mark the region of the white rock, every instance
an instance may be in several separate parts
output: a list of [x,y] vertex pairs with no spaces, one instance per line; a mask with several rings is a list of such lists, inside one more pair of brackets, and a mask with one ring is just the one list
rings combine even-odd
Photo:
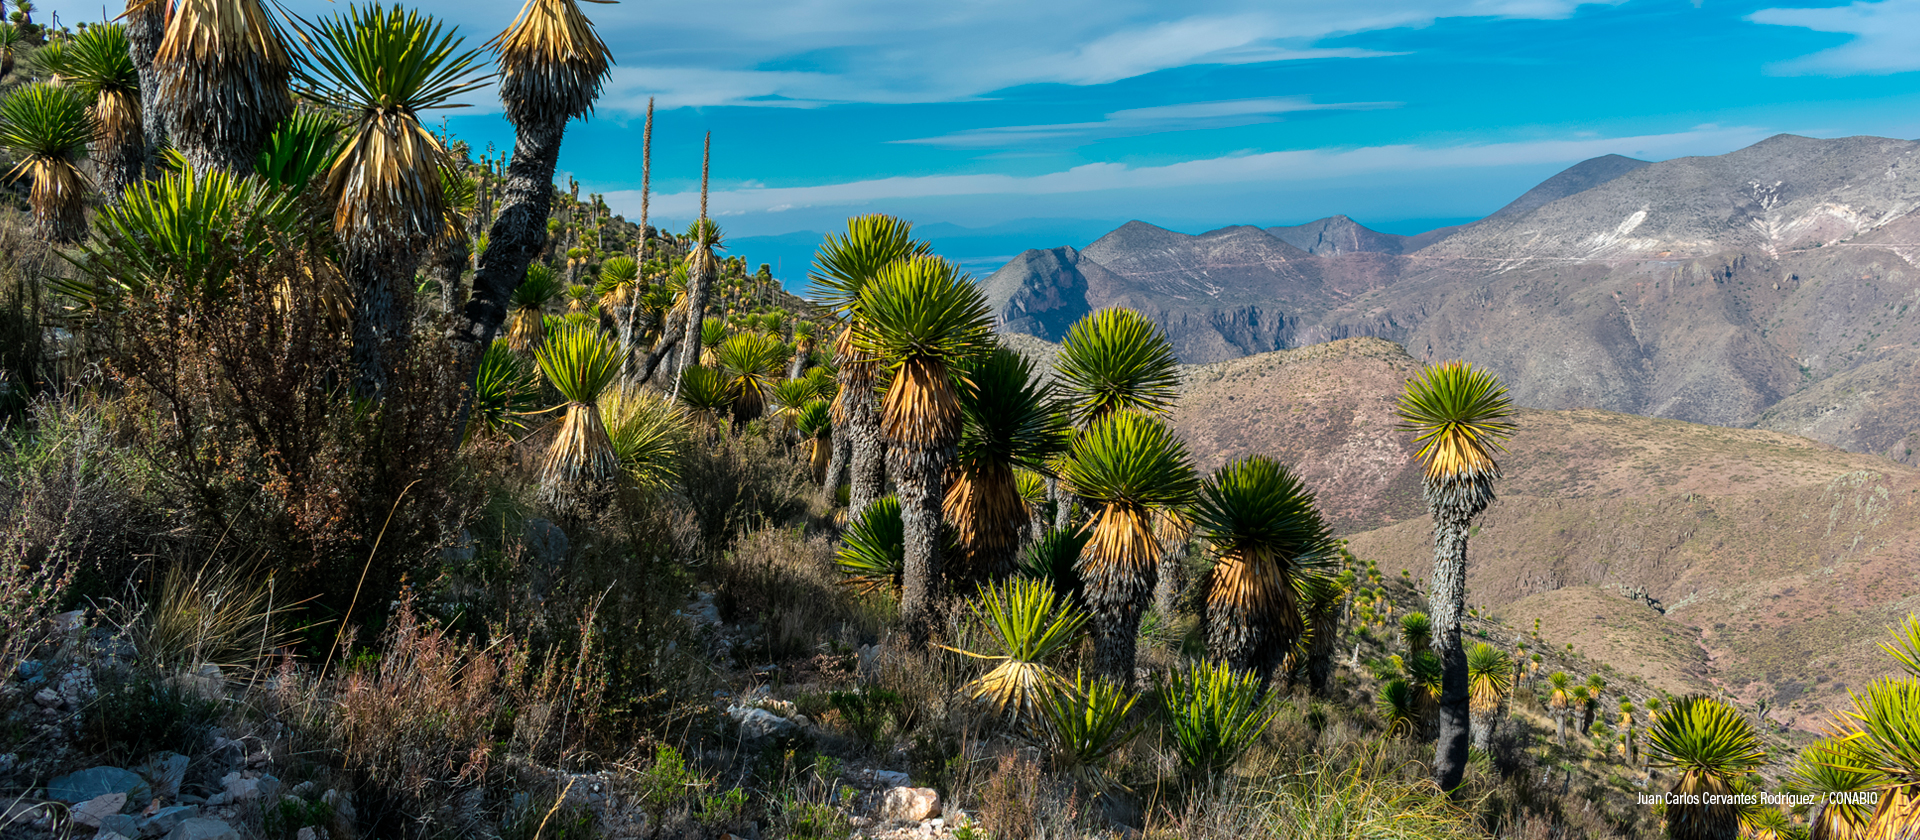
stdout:
[[883,819],[918,822],[930,819],[940,814],[941,800],[938,792],[930,788],[896,787],[886,791],[883,797],[880,812]]
[[749,741],[789,734],[798,728],[796,723],[760,708],[735,706],[728,710],[729,717],[738,723],[742,738]]
[[128,799],[126,792],[114,792],[101,795],[73,807],[70,812],[72,819],[79,824],[96,828],[101,827],[104,818],[121,813]]

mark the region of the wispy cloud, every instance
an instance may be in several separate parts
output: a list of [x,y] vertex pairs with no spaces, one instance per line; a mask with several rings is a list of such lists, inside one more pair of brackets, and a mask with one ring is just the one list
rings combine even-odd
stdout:
[[1843,45],[1770,66],[1769,71],[1786,74],[1834,75],[1883,74],[1920,70],[1920,0],[1879,0],[1875,2],[1857,2],[1844,6],[1820,8],[1774,8],[1757,11],[1748,17],[1755,23],[1805,28],[1817,31],[1852,35],[1853,39]]
[[[710,195],[714,213],[731,215],[778,212],[807,207],[864,205],[895,200],[988,195],[1028,196],[1231,185],[1304,183],[1379,173],[1449,170],[1577,161],[1611,153],[1657,159],[1689,154],[1716,154],[1755,142],[1771,133],[1758,128],[1705,126],[1690,131],[1666,134],[1602,138],[1589,137],[1449,146],[1390,145],[1343,149],[1317,149],[1225,156],[1143,168],[1117,163],[1095,163],[1035,176],[980,174],[885,178],[824,185],[726,190]],[[655,194],[652,211],[660,218],[691,217],[697,210],[698,192]],[[605,198],[617,210],[634,216],[638,207],[638,191],[610,192]]]
[[1107,114],[1099,121],[969,129],[938,136],[890,141],[896,143],[959,149],[1013,149],[1066,141],[1085,142],[1107,138],[1133,136],[1174,131],[1212,129],[1277,122],[1288,113],[1323,111],[1366,110],[1396,107],[1401,103],[1373,102],[1318,104],[1305,97],[1269,97],[1188,103],[1119,110]]

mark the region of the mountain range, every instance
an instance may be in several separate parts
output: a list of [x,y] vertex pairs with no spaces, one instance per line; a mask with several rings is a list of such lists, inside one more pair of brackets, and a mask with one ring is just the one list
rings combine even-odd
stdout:
[[1728,154],[1649,163],[1615,155],[1588,160],[1559,173],[1484,219],[1411,237],[1375,232],[1342,215],[1292,227],[1235,226],[1191,236],[1132,221],[1085,246],[1025,250],[982,283],[1003,330],[1057,342],[1072,323],[1093,310],[1116,305],[1136,308],[1163,325],[1184,363],[1210,363],[1352,337],[1380,337],[1401,345],[1420,363],[1460,357],[1498,373],[1521,405],[1542,409],[1584,408],[1794,434],[1911,464],[1920,461],[1920,270],[1920,142],[1874,137],[1823,139],[1781,135]]

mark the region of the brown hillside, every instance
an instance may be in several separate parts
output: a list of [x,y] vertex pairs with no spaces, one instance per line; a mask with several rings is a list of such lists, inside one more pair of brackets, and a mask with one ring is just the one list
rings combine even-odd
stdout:
[[[1470,598],[1521,628],[1542,617],[1547,639],[1674,691],[1693,686],[1722,689],[1749,703],[1768,702],[1773,719],[1805,729],[1817,728],[1818,713],[1844,701],[1844,691],[1888,670],[1877,648],[1887,626],[1920,604],[1920,470],[1777,432],[1716,427],[1595,410],[1547,411],[1521,410],[1495,505],[1482,517],[1471,545]],[[1353,339],[1188,369],[1188,386],[1173,420],[1205,470],[1245,454],[1270,453],[1297,467],[1358,555],[1424,580],[1429,570],[1430,538],[1406,435],[1393,430],[1392,401],[1417,364],[1394,344],[1374,339]],[[1665,614],[1622,594],[1637,588],[1660,601]]]

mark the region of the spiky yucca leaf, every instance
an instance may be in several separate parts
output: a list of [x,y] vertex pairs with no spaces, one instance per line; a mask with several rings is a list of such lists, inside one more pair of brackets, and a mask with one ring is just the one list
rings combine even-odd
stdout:
[[327,113],[320,111],[302,111],[289,117],[276,126],[255,162],[255,172],[267,182],[296,191],[303,190],[338,157],[342,144],[340,136],[346,127]]
[[1730,705],[1704,696],[1689,696],[1676,701],[1649,731],[1647,744],[1651,766],[1675,769],[1680,775],[1670,792],[1695,799],[1699,804],[1668,805],[1669,834],[1678,837],[1708,837],[1729,836],[1738,829],[1739,809],[1735,805],[1711,802],[1703,798],[1710,795],[1724,796],[1733,792],[1733,779],[1765,765],[1765,751],[1746,719]]
[[886,265],[860,290],[860,319],[855,322],[854,344],[860,352],[879,360],[892,379],[882,402],[883,431],[891,441],[918,446],[949,444],[958,438],[962,416],[954,375],[992,348],[990,311],[978,287],[952,263],[938,257],[916,256]]
[[734,414],[736,420],[744,422],[758,418],[764,410],[767,393],[783,370],[785,347],[779,340],[763,333],[747,332],[727,337],[718,347],[715,354],[719,367],[735,397]]
[[297,30],[307,57],[298,70],[304,96],[355,115],[356,123],[327,175],[326,194],[334,209],[334,230],[349,249],[384,254],[414,252],[443,236],[446,200],[440,171],[448,164],[445,148],[420,122],[420,111],[450,107],[449,100],[479,88],[487,79],[479,74],[481,51],[460,48],[463,40],[431,17],[399,7],[383,8],[378,3],[301,25]]
[[803,379],[786,379],[774,383],[768,391],[769,404],[775,417],[779,419],[785,428],[795,428],[801,409],[818,397],[811,383]]
[[536,361],[548,380],[571,403],[590,405],[596,402],[618,373],[620,361],[620,350],[616,342],[596,325],[591,324],[563,322],[534,353]]
[[1413,687],[1404,678],[1392,678],[1383,683],[1376,699],[1376,708],[1385,723],[1388,736],[1404,735],[1410,736],[1420,728],[1421,714]]
[[842,546],[836,557],[836,564],[848,583],[864,594],[897,589],[904,570],[905,544],[904,528],[898,496],[888,495],[876,500],[866,507],[844,532]]
[[970,697],[1000,713],[1032,720],[1047,695],[1061,689],[1061,679],[1048,663],[1079,643],[1088,617],[1059,596],[1044,580],[1014,579],[981,587],[971,608],[976,621],[988,631],[996,646],[994,653],[979,653],[941,646],[948,650],[997,663],[992,669],[964,686]]
[[485,352],[480,360],[473,389],[471,414],[465,435],[469,440],[478,433],[495,434],[510,433],[525,428],[522,417],[535,412],[539,397],[535,381],[525,362],[511,350],[504,339],[497,339]]
[[570,315],[587,311],[590,305],[596,300],[592,287],[585,284],[573,284],[565,287],[563,293],[568,302],[567,314]]
[[25,42],[22,34],[18,27],[11,23],[0,22],[0,78],[4,78],[13,71],[19,53]]
[[1087,532],[1070,529],[1050,528],[1023,552],[1017,565],[1018,574],[1026,578],[1044,580],[1071,602],[1084,607],[1083,584],[1079,575],[1078,567],[1082,552],[1091,535]]
[[1210,778],[1225,772],[1258,738],[1279,710],[1265,696],[1259,679],[1252,674],[1235,672],[1224,663],[1195,663],[1174,670],[1157,692],[1175,747],[1184,767],[1198,778]]
[[700,341],[703,349],[710,351],[718,347],[728,336],[728,326],[725,319],[717,317],[708,317],[703,320],[700,329]]
[[617,455],[596,402],[619,371],[620,350],[616,343],[594,324],[561,324],[533,354],[542,372],[568,402],[559,432],[549,446],[541,467],[541,501],[554,506],[581,503],[607,486],[620,470]]
[[731,409],[736,399],[727,379],[721,372],[702,365],[692,365],[685,370],[681,378],[679,398],[682,405],[700,419],[710,421]]
[[1874,807],[1863,796],[1846,796],[1838,794],[1861,794],[1882,790],[1890,780],[1884,774],[1872,769],[1858,742],[1841,739],[1822,739],[1802,749],[1788,770],[1785,779],[1786,790],[1792,794],[1820,797],[1825,801],[1810,816],[1811,840],[1863,840],[1872,821]]
[[1512,404],[1506,390],[1492,374],[1458,361],[1428,367],[1408,383],[1397,408],[1404,429],[1415,433],[1415,443],[1420,446],[1417,457],[1425,463],[1428,482],[1489,482],[1500,474],[1493,455],[1512,434]]
[[1477,642],[1467,652],[1470,703],[1474,713],[1489,714],[1497,711],[1511,689],[1512,671],[1512,660],[1506,653],[1484,642]]
[[499,54],[501,100],[508,118],[518,126],[543,125],[589,114],[612,63],[611,53],[574,0],[528,0],[511,26],[489,43]]
[[912,238],[910,222],[880,213],[849,218],[847,231],[841,235],[829,234],[819,249],[809,276],[812,284],[811,295],[816,302],[842,315],[854,315],[863,287],[885,266],[903,259],[931,254],[931,244]]
[[1881,645],[1882,649],[1895,659],[1913,677],[1920,678],[1920,615],[1909,615],[1900,627],[1893,631],[1892,640]]
[[629,386],[609,389],[600,397],[599,406],[617,462],[623,474],[636,486],[644,490],[665,489],[678,475],[681,455],[688,433],[686,419],[680,409],[670,401]]
[[1277,664],[1305,633],[1296,592],[1296,578],[1320,570],[1333,556],[1334,540],[1304,483],[1277,462],[1264,456],[1254,456],[1230,463],[1205,481],[1193,505],[1194,530],[1209,544],[1216,562],[1208,584],[1207,614],[1210,655],[1239,668],[1264,672]]
[[830,402],[836,398],[839,390],[834,371],[830,368],[823,366],[816,366],[808,369],[803,377],[810,385],[817,396]]
[[168,15],[165,34],[155,56],[154,69],[160,80],[158,95],[167,115],[166,123],[173,140],[195,165],[245,172],[272,131],[294,109],[289,88],[295,62],[278,23],[259,0],[178,0]]
[[84,200],[88,182],[77,166],[87,155],[87,147],[98,127],[86,96],[72,87],[38,83],[18,88],[0,98],[0,147],[10,152],[17,161],[8,178],[31,178],[30,200],[35,236],[64,244],[80,241],[85,231]]
[[1063,392],[1067,395],[1073,423],[1083,427],[1112,412],[1126,410],[1155,414],[1165,413],[1175,400],[1178,385],[1177,362],[1163,329],[1134,310],[1116,307],[1104,309],[1084,317],[1069,330],[1055,363]]
[[1402,616],[1399,623],[1399,634],[1403,646],[1410,654],[1429,650],[1432,637],[1432,620],[1425,612],[1415,611]]
[[948,573],[961,579],[991,577],[1005,572],[1033,509],[1020,497],[1016,481],[1017,470],[1044,468],[1047,462],[1066,449],[1070,432],[1053,407],[1049,393],[1034,380],[1031,362],[1013,351],[999,347],[966,372],[960,391],[963,426],[943,505],[944,517],[952,523],[962,552],[959,571]]
[[1128,726],[1127,719],[1139,698],[1115,682],[1090,677],[1083,672],[1077,672],[1071,682],[1064,681],[1053,691],[1043,696],[1039,705],[1041,732],[1053,770],[1067,773],[1098,793],[1118,787],[1105,771],[1110,757],[1141,731],[1145,722]]
[[599,296],[603,306],[616,307],[627,305],[632,298],[638,284],[639,273],[637,265],[632,257],[622,255],[613,257],[602,263],[599,277],[594,286],[594,291]]
[[1019,468],[1014,471],[1015,492],[1027,507],[1029,516],[1036,516],[1046,501],[1046,478],[1034,470]]
[[831,410],[827,400],[813,398],[800,407],[794,417],[794,426],[807,446],[810,465],[816,482],[824,481],[826,472],[830,464],[832,448],[832,431]]
[[541,345],[546,337],[545,319],[542,311],[545,306],[560,295],[564,287],[562,280],[544,263],[532,263],[528,268],[525,276],[509,298],[508,345],[518,352],[529,352]]

